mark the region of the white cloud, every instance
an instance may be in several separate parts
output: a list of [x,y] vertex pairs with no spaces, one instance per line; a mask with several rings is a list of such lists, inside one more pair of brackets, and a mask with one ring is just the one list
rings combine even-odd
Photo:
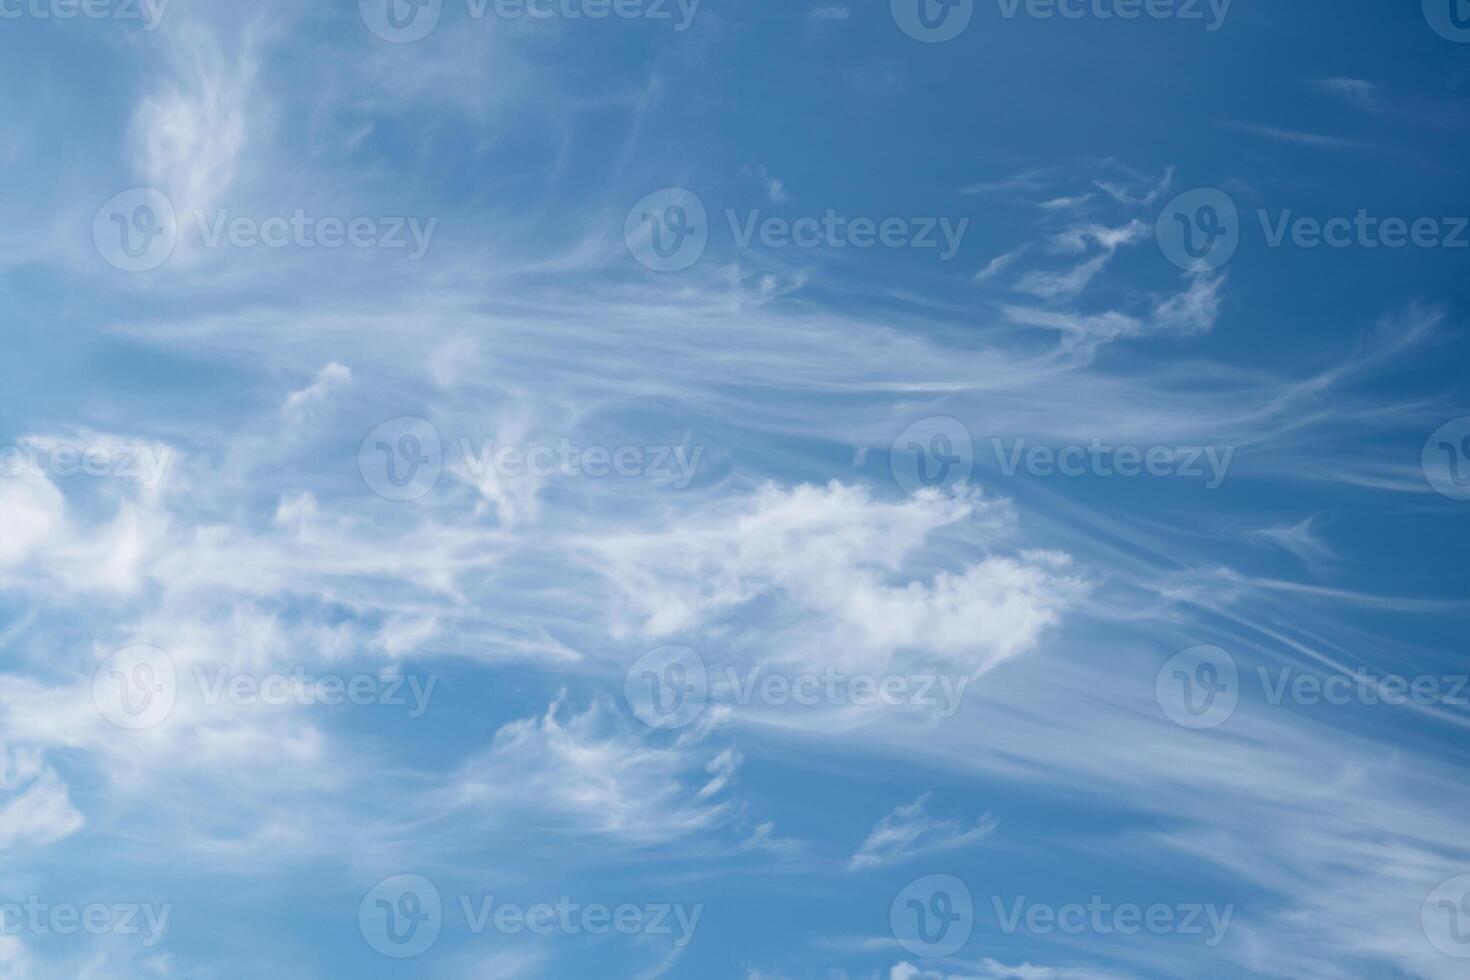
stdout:
[[903,571],[931,535],[1000,533],[1011,520],[1006,506],[979,498],[914,498],[893,502],[877,500],[864,488],[834,482],[826,486],[764,487],[749,499],[691,516],[674,532],[609,536],[590,543],[641,632],[655,638],[710,624],[759,597],[779,600],[765,627],[779,631],[778,660],[877,671],[915,664],[974,677],[1033,646],[1062,610],[1086,591],[1082,582],[1071,574],[1065,556],[1032,552],[1015,557],[989,556],[951,571],[936,570],[926,582]]
[[450,801],[453,806],[480,809],[494,818],[523,820],[529,812],[542,815],[532,826],[605,836],[640,846],[666,843],[718,827],[731,816],[732,805],[722,797],[738,764],[737,754],[704,746],[701,730],[689,730],[677,741],[663,742],[651,731],[638,729],[603,702],[595,702],[580,714],[568,713],[560,699],[550,705],[544,715],[509,723],[497,732],[491,745],[462,766],[453,782]]
[[321,369],[310,386],[291,393],[282,406],[282,414],[290,423],[301,424],[309,414],[328,401],[335,393],[349,385],[353,375],[348,367],[333,361]]
[[154,65],[160,66],[155,88],[140,100],[133,115],[133,130],[138,149],[137,168],[144,181],[170,198],[182,221],[195,209],[215,208],[240,175],[242,160],[252,141],[252,119],[267,111],[255,84],[261,60],[254,27],[232,27],[233,51],[205,16],[190,16],[189,9],[177,4],[158,32]]
[[53,542],[63,522],[65,510],[64,498],[56,487],[43,476],[23,472],[0,479],[0,571],[19,565],[44,543]]
[[1103,270],[1111,258],[1112,252],[1105,252],[1081,263],[1071,269],[1060,272],[1031,271],[1017,282],[1015,289],[1049,300],[1074,298]]
[[1159,302],[1154,311],[1153,327],[1162,332],[1189,334],[1207,332],[1213,328],[1219,316],[1221,304],[1220,290],[1224,282],[1224,276],[1193,275],[1186,289]]
[[1273,545],[1289,552],[1302,561],[1317,561],[1333,557],[1335,552],[1317,533],[1317,518],[1308,517],[1294,525],[1276,525],[1247,532],[1249,537]]
[[[1115,310],[1094,314],[1085,314],[1063,309],[1041,309],[1016,305],[1003,306],[1004,315],[1015,323],[1058,331],[1071,343],[1083,349],[1091,349],[1118,339],[1157,334],[1190,334],[1206,332],[1213,328],[1219,316],[1221,304],[1220,291],[1225,277],[1200,274],[1187,276],[1188,285],[1180,292],[1157,301],[1150,316],[1141,317]],[[1065,295],[1068,283],[1054,277],[1045,277],[1037,283],[1062,290],[1054,295]]]
[[18,848],[33,850],[66,838],[81,828],[85,820],[72,804],[67,787],[52,769],[44,763],[38,751],[22,749],[8,750],[0,744],[0,852],[12,852]]
[[1014,288],[1048,300],[1068,300],[1080,294],[1109,263],[1119,248],[1137,243],[1147,237],[1149,230],[1143,222],[1135,220],[1121,226],[1111,227],[1095,223],[1075,225],[1051,237],[1051,246],[1054,251],[1071,254],[1086,251],[1089,241],[1102,248],[1100,253],[1067,270],[1057,271],[1034,270],[1021,278]]
[[930,794],[923,794],[911,803],[900,806],[881,820],[849,861],[849,870],[862,870],[906,861],[918,856],[961,848],[987,838],[995,829],[998,823],[987,813],[971,826],[957,818],[934,818],[926,811]]
[[979,272],[975,276],[975,281],[980,282],[987,281],[993,278],[1010,266],[1030,248],[1029,244],[1024,244],[1014,249],[1002,254],[993,259]]
[[783,203],[790,200],[783,181],[771,175],[764,164],[752,164],[743,168],[742,173],[757,180],[763,185],[769,200],[773,203]]

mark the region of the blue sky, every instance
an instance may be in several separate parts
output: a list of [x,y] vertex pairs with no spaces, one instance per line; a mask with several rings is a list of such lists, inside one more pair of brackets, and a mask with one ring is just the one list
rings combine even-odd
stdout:
[[635,977],[825,980],[1463,977],[1470,952],[1466,523],[1470,468],[1465,326],[1470,230],[1460,157],[1470,116],[1470,6],[1462,0],[1369,4],[1090,0],[539,1],[375,0],[318,5],[157,0],[1,0],[0,293],[8,352],[0,368],[0,966],[7,980]]

